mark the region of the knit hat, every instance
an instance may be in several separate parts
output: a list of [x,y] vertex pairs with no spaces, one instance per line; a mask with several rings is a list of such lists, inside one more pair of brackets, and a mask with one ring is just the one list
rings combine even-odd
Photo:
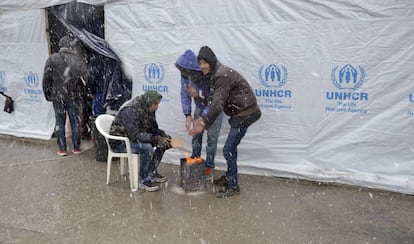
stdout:
[[208,63],[210,64],[211,70],[211,71],[215,69],[217,64],[218,59],[217,58],[213,51],[212,51],[210,47],[206,46],[202,46],[204,47],[201,47],[198,56],[198,61],[203,60]]
[[162,99],[162,95],[156,91],[152,90],[148,90],[150,91],[146,91],[143,95],[143,98],[145,102],[148,106],[151,106],[156,100],[160,100]]

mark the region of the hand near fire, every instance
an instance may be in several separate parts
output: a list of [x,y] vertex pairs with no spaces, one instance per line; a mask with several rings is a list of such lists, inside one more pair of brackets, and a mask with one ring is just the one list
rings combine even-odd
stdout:
[[190,136],[194,136],[195,135],[203,132],[205,128],[205,124],[202,117],[198,118],[194,123],[194,127],[188,131],[188,133]]
[[190,115],[186,116],[185,128],[187,132],[189,130],[191,125],[193,122],[193,117]]

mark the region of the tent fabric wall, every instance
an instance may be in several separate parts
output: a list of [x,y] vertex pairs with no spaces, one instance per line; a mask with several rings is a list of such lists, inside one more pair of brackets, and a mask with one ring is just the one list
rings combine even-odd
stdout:
[[36,10],[52,6],[57,5],[63,4],[71,2],[78,2],[90,4],[94,5],[98,5],[103,4],[107,2],[114,2],[116,1],[120,3],[125,2],[125,0],[35,0],[37,1],[29,0],[22,0],[18,1],[12,0],[4,0],[0,1],[0,11],[6,11],[19,9],[20,10],[29,10],[31,9]]
[[[239,168],[241,173],[291,177],[371,187],[412,194],[414,193],[413,127],[414,113],[414,75],[411,71],[414,53],[413,43],[414,2],[409,0],[395,1],[302,0],[244,1],[214,0],[201,2],[187,0],[113,1],[78,1],[93,4],[105,4],[106,39],[133,74],[133,95],[138,95],[149,89],[156,89],[164,95],[157,116],[161,127],[174,136],[182,136],[187,140],[184,150],[173,149],[167,152],[164,160],[178,164],[178,159],[191,151],[190,138],[184,130],[184,117],[181,111],[179,91],[179,74],[174,65],[176,58],[188,48],[197,52],[202,45],[210,45],[221,62],[239,71],[247,78],[255,92],[263,113],[262,118],[250,128],[239,148]],[[0,4],[0,87],[15,100],[15,113],[0,112],[0,133],[46,139],[50,138],[54,124],[53,110],[38,91],[44,63],[48,55],[45,27],[44,7],[70,2],[64,0],[15,1],[3,0]],[[225,169],[225,161],[221,152],[229,125],[224,121],[216,158],[218,168]],[[155,69],[158,73],[156,77],[148,71]]]
[[[250,128],[239,148],[239,172],[301,178],[366,186],[414,194],[414,177],[412,137],[413,131],[413,74],[410,70],[413,63],[413,44],[414,34],[412,30],[414,5],[412,1],[385,2],[371,1],[236,1],[216,1],[201,2],[185,0],[175,1],[159,0],[124,4],[109,3],[105,5],[106,39],[132,70],[134,83],[133,94],[138,95],[149,89],[157,89],[164,97],[157,115],[161,126],[174,135],[186,137],[186,147],[184,151],[169,151],[165,157],[170,161],[178,163],[178,159],[191,151],[190,139],[184,130],[184,117],[180,109],[179,90],[179,73],[174,66],[175,59],[188,48],[197,52],[202,45],[209,45],[223,63],[241,72],[249,81],[255,92],[263,113],[262,118]],[[220,168],[225,169],[225,162],[221,152],[228,126],[224,123],[217,154],[217,163]],[[162,75],[155,79],[149,75],[148,68],[152,65],[157,67]],[[266,75],[273,74],[272,80]]]
[[[46,38],[45,15],[44,10],[39,9],[33,10],[24,10],[14,9],[0,14],[0,89],[10,96],[15,101],[14,105],[15,111],[11,114],[0,111],[0,133],[23,137],[45,139],[49,139],[52,135],[55,123],[53,108],[51,103],[45,101],[42,89],[42,80],[44,62],[48,56],[48,46]],[[3,96],[0,100],[0,104],[4,105]]]
[[[1,48],[0,59],[0,90],[12,97],[14,101],[15,111],[10,114],[0,112],[0,133],[23,137],[43,139],[50,139],[55,127],[55,120],[53,107],[51,102],[45,101],[42,89],[43,68],[49,53],[46,31],[46,21],[45,10],[40,8],[66,3],[69,1],[39,1],[35,3],[32,1],[5,1],[0,2],[0,44]],[[85,30],[78,30],[71,26],[73,31],[79,31],[74,34],[83,35],[81,40],[111,57],[117,57],[110,48],[106,46],[106,42],[93,36]],[[0,104],[4,104],[5,98],[0,97]],[[54,13],[59,13],[58,8],[56,8]],[[65,19],[60,16],[63,21]]]

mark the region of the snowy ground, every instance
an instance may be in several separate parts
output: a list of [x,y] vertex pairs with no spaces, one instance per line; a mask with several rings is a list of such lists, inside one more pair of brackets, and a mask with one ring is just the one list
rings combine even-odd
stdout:
[[124,182],[116,167],[113,167],[113,175],[110,186],[105,184],[106,172],[106,163],[95,161],[95,151],[90,143],[84,141],[82,145],[83,151],[80,155],[60,157],[55,154],[56,148],[55,141],[40,141],[1,136],[0,141],[0,243],[410,243],[414,243],[414,196],[367,189],[362,189],[277,178],[240,175],[241,194],[228,199],[217,199],[214,194],[215,188],[208,182],[208,191],[188,194],[178,186],[178,168],[176,164],[163,163],[159,171],[168,176],[169,180],[159,192],[151,193],[140,191],[131,194],[128,182]]

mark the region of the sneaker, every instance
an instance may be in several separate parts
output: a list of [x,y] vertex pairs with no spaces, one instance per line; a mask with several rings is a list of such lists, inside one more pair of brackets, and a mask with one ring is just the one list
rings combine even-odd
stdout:
[[228,180],[226,176],[224,175],[222,176],[218,179],[213,181],[214,185],[221,186],[226,186],[227,188],[228,184]]
[[205,170],[205,180],[209,181],[213,180],[214,176],[214,169],[209,167],[206,167]]
[[58,155],[63,156],[67,156],[67,151],[65,150],[58,150],[57,153]]
[[146,191],[151,192],[158,191],[160,188],[158,184],[154,182],[148,181],[144,182],[141,183],[140,181],[138,188],[140,189],[144,189]]
[[166,182],[168,181],[167,177],[162,175],[158,173],[156,173],[151,177],[153,178],[151,178],[153,182],[162,183]]
[[72,149],[72,153],[76,155],[80,154],[82,152],[78,149],[74,149],[73,151]]
[[216,195],[216,197],[220,198],[229,197],[231,196],[240,194],[240,190],[238,186],[234,188],[232,187],[226,186],[225,188],[219,191]]

